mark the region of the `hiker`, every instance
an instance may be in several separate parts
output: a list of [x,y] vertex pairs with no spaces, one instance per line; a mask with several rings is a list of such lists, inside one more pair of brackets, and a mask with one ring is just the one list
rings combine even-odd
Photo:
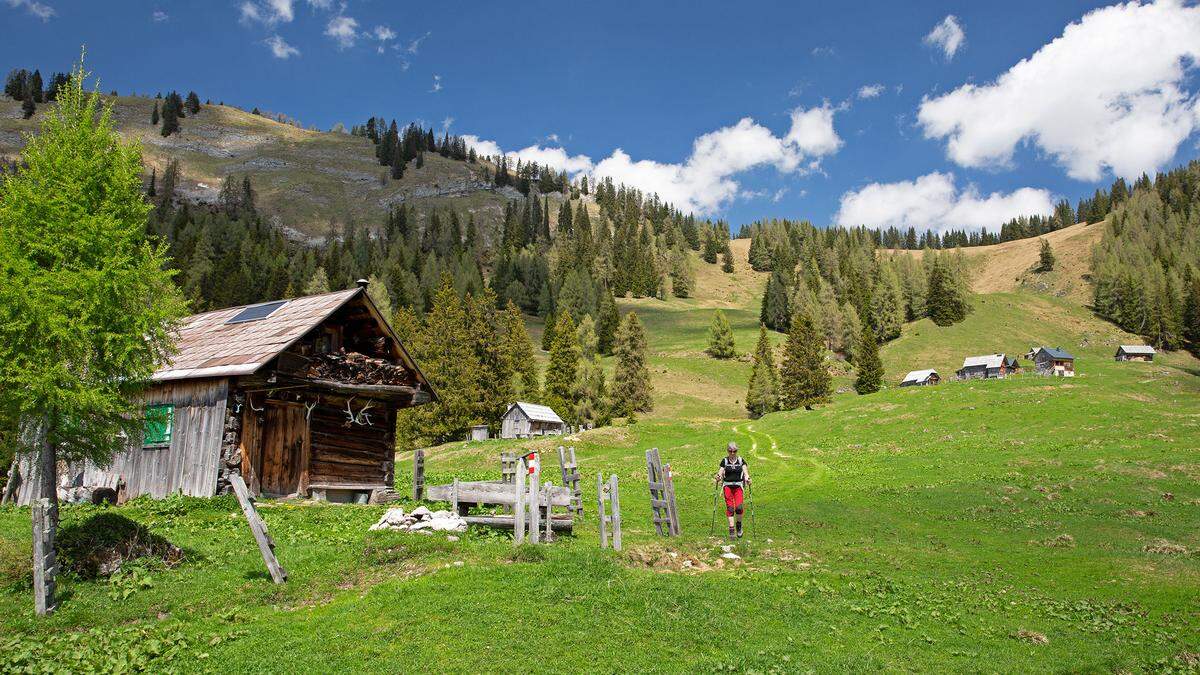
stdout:
[[738,447],[735,442],[730,442],[727,447],[727,456],[720,461],[719,468],[715,478],[723,487],[723,491],[727,513],[730,539],[743,537],[743,493],[744,487],[749,485],[751,481],[745,460],[738,455]]

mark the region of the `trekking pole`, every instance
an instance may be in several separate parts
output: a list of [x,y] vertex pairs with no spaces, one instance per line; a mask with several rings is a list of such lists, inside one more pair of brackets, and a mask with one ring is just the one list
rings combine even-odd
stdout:
[[751,539],[756,532],[755,521],[755,513],[753,497],[752,483],[747,485],[748,496],[750,515],[750,526]]
[[717,501],[718,499],[716,490],[714,490],[713,497],[713,501],[712,516],[710,519],[710,536],[714,536],[715,523],[715,519],[717,507]]

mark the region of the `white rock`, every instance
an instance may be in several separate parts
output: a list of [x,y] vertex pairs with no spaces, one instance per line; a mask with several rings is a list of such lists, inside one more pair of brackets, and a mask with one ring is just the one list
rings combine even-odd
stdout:
[[724,553],[730,553],[733,547],[732,545],[723,545],[722,544],[721,549]]
[[425,520],[431,517],[432,515],[431,511],[427,507],[423,506],[420,506],[412,511],[411,516],[420,520]]
[[742,558],[734,553],[727,551],[721,554],[721,558],[732,560],[737,560]]
[[437,519],[443,519],[451,517],[453,515],[450,511],[446,510],[439,510],[431,514],[432,518]]
[[452,542],[457,542],[461,539],[458,536],[454,535],[451,535],[447,536],[447,541]]
[[426,521],[415,523],[408,527],[408,531],[412,531],[427,530],[433,528],[433,523]]
[[464,565],[464,561],[456,561],[452,564],[456,567],[461,567]]

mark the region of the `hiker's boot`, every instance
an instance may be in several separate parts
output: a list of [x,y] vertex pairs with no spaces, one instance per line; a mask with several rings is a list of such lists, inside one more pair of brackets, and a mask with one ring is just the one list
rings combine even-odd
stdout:
[[731,541],[735,540],[740,533],[733,527],[729,527],[729,532],[728,536]]
[[736,535],[739,539],[743,537],[743,529],[742,522],[738,521],[736,525]]

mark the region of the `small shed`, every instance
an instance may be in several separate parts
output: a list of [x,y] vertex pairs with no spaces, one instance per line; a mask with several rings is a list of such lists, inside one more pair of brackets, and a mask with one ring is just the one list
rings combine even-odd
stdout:
[[936,385],[940,383],[940,377],[936,370],[929,369],[911,371],[907,374],[899,386],[903,387],[910,386],[923,386]]
[[1153,347],[1146,345],[1120,345],[1114,357],[1116,361],[1137,361],[1152,362],[1157,351]]
[[1039,374],[1069,377],[1074,377],[1074,356],[1058,347],[1053,348],[1042,346],[1034,350],[1031,357]]
[[488,425],[474,425],[470,427],[469,440],[476,441],[488,440],[490,437],[489,429]]
[[[370,298],[363,280],[358,288],[213,311],[184,318],[176,335],[178,351],[156,371],[142,397],[145,419],[143,434],[128,441],[109,467],[69,467],[62,475],[65,490],[120,483],[119,500],[145,495],[158,498],[177,493],[204,498],[229,491],[231,473],[240,473],[253,494],[263,496],[295,496],[342,501],[356,500],[393,486],[396,413],[401,409],[434,401],[437,395]],[[23,504],[33,497],[29,489],[22,494]]]
[[965,357],[962,368],[955,372],[958,379],[999,379],[1019,371],[1019,366],[1016,357],[1009,357],[1002,353],[985,355]]
[[505,439],[520,438],[549,435],[559,435],[566,432],[566,424],[553,409],[547,406],[523,402],[516,402],[511,405],[503,416],[500,437]]

